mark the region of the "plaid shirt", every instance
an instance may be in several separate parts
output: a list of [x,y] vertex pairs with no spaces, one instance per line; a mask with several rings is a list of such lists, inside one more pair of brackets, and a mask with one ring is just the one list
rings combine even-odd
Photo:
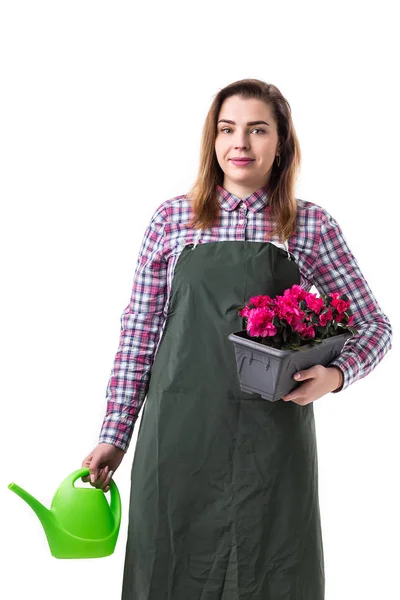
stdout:
[[233,240],[268,241],[291,251],[302,274],[300,283],[308,292],[314,284],[319,293],[337,292],[348,295],[354,315],[354,326],[360,332],[347,341],[340,355],[329,364],[338,366],[344,374],[343,385],[333,393],[346,389],[350,384],[370,373],[392,346],[392,329],[388,318],[381,310],[350,249],[336,220],[322,207],[311,202],[297,199],[297,232],[284,244],[271,237],[270,209],[265,189],[261,188],[242,200],[218,185],[218,196],[220,207],[220,221],[218,225],[201,231],[185,228],[193,213],[186,195],[178,196],[164,202],[156,209],[144,234],[137,261],[131,298],[121,317],[120,341],[106,391],[107,407],[98,442],[110,443],[126,451],[131,440],[133,429],[148,390],[150,372],[164,329],[175,265],[184,246],[196,241],[195,234],[200,235],[199,243]]

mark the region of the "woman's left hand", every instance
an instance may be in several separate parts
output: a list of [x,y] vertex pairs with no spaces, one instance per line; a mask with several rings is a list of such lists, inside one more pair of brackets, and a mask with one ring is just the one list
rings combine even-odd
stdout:
[[299,371],[300,377],[298,378],[294,375],[295,381],[305,381],[291,392],[281,398],[285,401],[292,401],[300,405],[306,405],[320,398],[326,394],[335,390],[342,384],[343,375],[337,368],[331,367],[325,367],[321,365],[315,365],[311,368]]

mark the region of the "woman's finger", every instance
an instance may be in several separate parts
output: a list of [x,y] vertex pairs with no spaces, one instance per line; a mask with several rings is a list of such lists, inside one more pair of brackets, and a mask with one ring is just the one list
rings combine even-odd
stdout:
[[105,485],[107,478],[109,469],[108,464],[105,468],[101,469],[100,470],[97,478],[94,482],[93,485],[98,488],[103,488]]

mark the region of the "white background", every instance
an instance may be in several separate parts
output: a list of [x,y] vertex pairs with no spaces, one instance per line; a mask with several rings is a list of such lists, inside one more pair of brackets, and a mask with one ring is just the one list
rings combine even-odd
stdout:
[[[399,203],[398,167],[399,149],[398,29],[394,15],[395,3],[243,2],[158,2],[50,1],[20,2],[3,2],[0,15],[1,88],[1,187],[2,301],[1,454],[4,462],[1,476],[2,588],[7,598],[76,599],[100,597],[119,600],[126,538],[130,475],[137,428],[126,456],[115,476],[123,500],[123,519],[116,552],[108,558],[87,560],[57,560],[51,556],[39,520],[24,502],[6,488],[11,481],[20,484],[49,507],[58,486],[95,445],[105,410],[105,391],[119,339],[120,315],[129,301],[138,250],[151,215],[164,200],[186,192],[196,177],[201,131],[207,110],[219,89],[240,78],[255,77],[277,85],[289,102],[304,158],[296,196],[324,206],[338,221],[367,281],[396,333],[398,308],[395,274],[399,272],[398,223],[394,215]],[[371,374],[338,394],[328,394],[315,403],[319,456],[320,497],[326,566],[327,600],[398,598],[399,527],[398,464],[399,395],[396,369],[400,358],[395,345]]]

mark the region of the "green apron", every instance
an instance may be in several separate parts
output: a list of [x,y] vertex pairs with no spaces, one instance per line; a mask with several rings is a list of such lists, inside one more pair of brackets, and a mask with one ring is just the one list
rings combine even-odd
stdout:
[[324,563],[318,493],[318,468],[313,403],[303,406],[281,400],[272,403],[258,395],[242,392],[238,382],[234,347],[227,335],[244,328],[244,321],[236,311],[254,295],[267,294],[273,297],[300,281],[299,269],[291,254],[269,242],[224,241],[185,245],[176,263],[165,327],[151,371],[147,397],[142,414],[132,468],[128,534],[121,600],[324,600]]

